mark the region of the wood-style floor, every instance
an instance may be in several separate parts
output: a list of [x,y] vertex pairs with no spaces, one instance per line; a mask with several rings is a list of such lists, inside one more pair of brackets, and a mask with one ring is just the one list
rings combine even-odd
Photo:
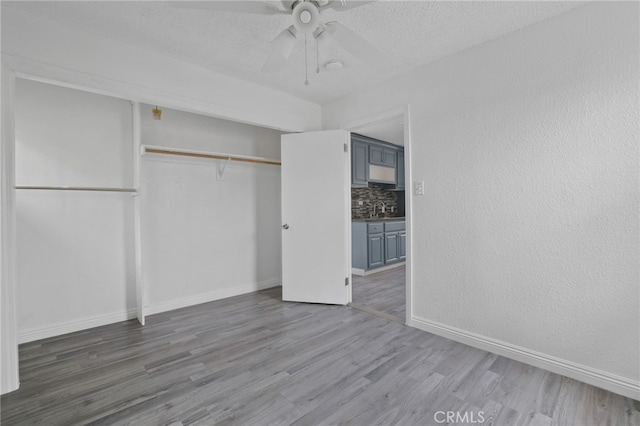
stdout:
[[404,323],[406,318],[406,292],[405,288],[406,270],[406,266],[401,266],[396,268],[365,276],[352,275],[352,303],[369,309],[393,316],[397,318]]
[[20,345],[20,390],[1,397],[1,425],[155,425],[272,424],[437,425],[450,410],[478,423],[480,412],[488,425],[640,425],[640,403],[624,397],[348,307],[281,302],[280,288],[276,288],[151,316],[144,328],[130,321]]

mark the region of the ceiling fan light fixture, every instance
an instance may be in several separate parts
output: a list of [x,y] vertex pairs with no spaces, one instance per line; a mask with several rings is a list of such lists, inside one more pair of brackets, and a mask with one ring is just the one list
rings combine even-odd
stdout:
[[320,49],[324,50],[334,49],[340,46],[335,42],[335,41],[328,30],[325,24],[320,23],[316,30],[314,31],[313,36],[317,41]]
[[277,35],[271,42],[272,50],[267,60],[262,69],[262,72],[275,72],[282,68],[290,56],[295,46],[296,41],[297,31],[293,25]]
[[300,14],[300,21],[304,24],[308,25],[311,22],[312,18],[311,12],[310,12],[307,10],[303,10]]
[[300,32],[304,34],[312,34],[316,29],[320,23],[320,13],[317,6],[311,2],[299,2],[293,9],[292,15],[295,28]]

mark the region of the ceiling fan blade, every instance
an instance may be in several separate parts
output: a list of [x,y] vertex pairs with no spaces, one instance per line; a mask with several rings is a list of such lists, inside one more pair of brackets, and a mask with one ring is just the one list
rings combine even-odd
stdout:
[[371,3],[375,2],[377,0],[333,0],[328,3],[324,8],[330,8],[339,11],[349,10],[358,7]]
[[325,29],[324,33],[343,48],[352,54],[360,58],[367,63],[374,64],[379,62],[385,59],[384,54],[371,44],[345,26],[337,22],[334,21],[325,23]]
[[292,52],[296,42],[296,31],[294,26],[292,25],[277,35],[271,42],[272,50],[267,60],[263,66],[261,72],[274,72],[283,68]]
[[209,10],[224,12],[266,15],[283,14],[290,14],[290,11],[283,10],[278,7],[279,1],[258,0],[250,1],[188,1],[171,1],[169,2],[173,7],[186,9]]

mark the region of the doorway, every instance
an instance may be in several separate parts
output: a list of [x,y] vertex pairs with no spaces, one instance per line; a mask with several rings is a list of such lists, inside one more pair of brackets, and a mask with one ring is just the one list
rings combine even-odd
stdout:
[[[352,285],[352,307],[401,323],[409,323],[411,316],[411,240],[410,141],[409,105],[349,123],[340,126],[352,132],[352,156],[357,154],[357,150],[365,152],[357,142],[369,143],[367,164],[371,172],[364,181],[357,176],[360,166],[352,161],[351,245]],[[386,158],[392,158],[391,151],[396,153],[396,177],[391,182],[378,175],[380,160],[378,153],[381,146]]]

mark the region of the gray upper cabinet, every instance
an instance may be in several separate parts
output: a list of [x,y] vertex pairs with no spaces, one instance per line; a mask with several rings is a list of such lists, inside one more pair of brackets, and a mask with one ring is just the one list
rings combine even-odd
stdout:
[[[367,186],[369,182],[373,182],[396,185],[396,189],[404,189],[404,151],[402,147],[396,147],[392,145],[387,145],[381,141],[356,134],[351,134],[351,150],[352,186]],[[375,169],[375,175],[370,169]]]
[[352,140],[351,149],[352,183],[352,185],[360,185],[365,186],[368,184],[369,176],[369,147],[367,143],[361,142],[356,140]]
[[369,147],[369,160],[370,164],[392,167],[396,167],[396,154],[397,150],[393,148],[380,145],[371,144]]
[[397,153],[396,179],[396,189],[400,189],[405,190],[405,177],[404,150],[400,149]]
[[382,146],[374,145],[369,145],[369,160],[370,164],[380,165],[384,165],[384,149]]
[[383,165],[392,167],[396,167],[397,155],[397,150],[392,148],[386,148],[386,146],[383,150]]

